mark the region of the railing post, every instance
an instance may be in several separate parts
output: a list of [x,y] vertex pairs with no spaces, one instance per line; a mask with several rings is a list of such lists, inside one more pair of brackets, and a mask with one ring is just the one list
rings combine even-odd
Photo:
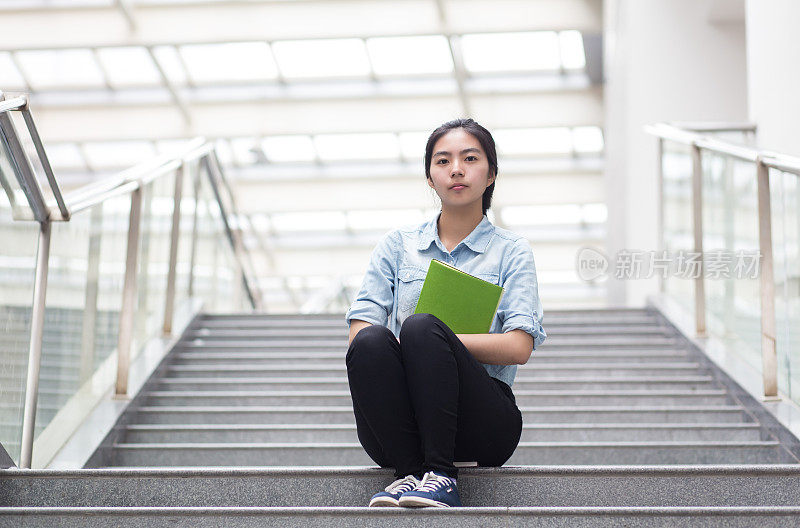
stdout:
[[131,193],[128,237],[127,241],[125,274],[120,317],[117,351],[118,355],[117,374],[115,389],[115,396],[119,398],[127,398],[128,386],[128,378],[130,363],[130,352],[134,329],[134,321],[137,291],[137,278],[138,250],[140,234],[142,195],[142,188],[139,187]]
[[700,257],[700,265],[698,277],[695,278],[695,311],[696,333],[697,337],[705,337],[707,333],[706,322],[706,316],[704,278],[704,271],[702,209],[702,178],[703,174],[701,149],[695,144],[691,144],[692,170],[692,199],[693,221],[694,253]]
[[773,255],[771,229],[771,215],[769,169],[759,156],[757,163],[758,222],[759,226],[760,274],[761,340],[762,366],[764,393],[765,398],[777,398],[777,365],[774,284]]
[[185,170],[185,162],[177,170],[175,176],[175,183],[170,247],[168,272],[167,279],[165,305],[163,328],[163,334],[169,336],[172,332],[172,324],[174,309],[175,287],[178,247],[180,236],[181,202],[182,196],[183,178]]
[[40,224],[40,231],[37,254],[37,258],[31,319],[31,330],[23,422],[19,468],[30,468],[31,464],[38,396],[39,376],[41,360],[43,331],[48,273],[51,232],[52,227],[50,221],[45,221]]
[[192,231],[191,244],[190,265],[188,287],[188,294],[190,298],[194,295],[194,273],[197,260],[198,230],[198,223],[199,219],[198,215],[200,196],[201,179],[199,165],[196,165],[196,170],[190,173],[192,178],[193,198],[193,210]]

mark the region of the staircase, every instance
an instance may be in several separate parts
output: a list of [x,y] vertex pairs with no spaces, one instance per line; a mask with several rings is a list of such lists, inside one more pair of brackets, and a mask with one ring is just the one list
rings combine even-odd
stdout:
[[357,441],[344,363],[348,333],[341,315],[286,316],[270,315],[202,316],[195,321],[135,399],[89,464],[96,469],[73,471],[0,471],[0,526],[175,526],[354,526],[416,526],[445,517],[460,525],[551,526],[792,526],[800,519],[800,476],[795,439],[787,443],[786,431],[776,435],[774,424],[766,424],[759,408],[730,389],[732,383],[656,312],[644,310],[585,310],[547,313],[548,340],[518,372],[514,390],[525,424],[518,449],[505,468],[463,468],[459,481],[465,511],[364,509],[371,495],[393,480],[391,470],[376,469]]

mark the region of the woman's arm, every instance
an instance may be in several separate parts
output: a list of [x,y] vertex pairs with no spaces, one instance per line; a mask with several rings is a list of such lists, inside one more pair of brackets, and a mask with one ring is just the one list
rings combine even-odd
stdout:
[[362,320],[352,319],[350,323],[349,334],[348,347],[352,341],[359,331],[364,328],[373,324]]
[[533,350],[533,338],[526,331],[516,329],[502,334],[456,334],[471,354],[481,363],[506,365],[511,364],[525,364],[530,357]]

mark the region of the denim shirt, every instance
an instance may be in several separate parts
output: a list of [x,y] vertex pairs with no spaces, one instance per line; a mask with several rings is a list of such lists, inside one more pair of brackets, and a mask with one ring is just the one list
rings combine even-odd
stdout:
[[[418,227],[397,229],[383,236],[373,251],[361,288],[345,317],[347,322],[356,319],[388,327],[397,338],[402,324],[414,311],[431,259],[438,259],[479,278],[502,286],[505,290],[490,329],[490,333],[503,333],[519,328],[533,337],[535,350],[545,340],[546,334],[541,324],[543,312],[538,293],[538,284],[532,249],[526,239],[508,230],[493,226],[485,215],[473,231],[449,253],[437,234],[440,211],[435,218]],[[512,386],[517,370],[517,365],[495,365],[483,364],[489,375]]]

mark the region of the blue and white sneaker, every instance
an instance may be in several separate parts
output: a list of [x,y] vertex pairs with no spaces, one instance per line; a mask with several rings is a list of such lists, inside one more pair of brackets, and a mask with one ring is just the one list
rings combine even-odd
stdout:
[[416,488],[403,494],[399,500],[399,505],[403,507],[461,507],[462,505],[455,480],[449,477],[430,471],[424,475]]
[[369,507],[399,507],[398,500],[402,494],[416,488],[421,482],[413,475],[409,475],[404,478],[397,480],[385,488],[385,490],[374,495],[370,501]]

